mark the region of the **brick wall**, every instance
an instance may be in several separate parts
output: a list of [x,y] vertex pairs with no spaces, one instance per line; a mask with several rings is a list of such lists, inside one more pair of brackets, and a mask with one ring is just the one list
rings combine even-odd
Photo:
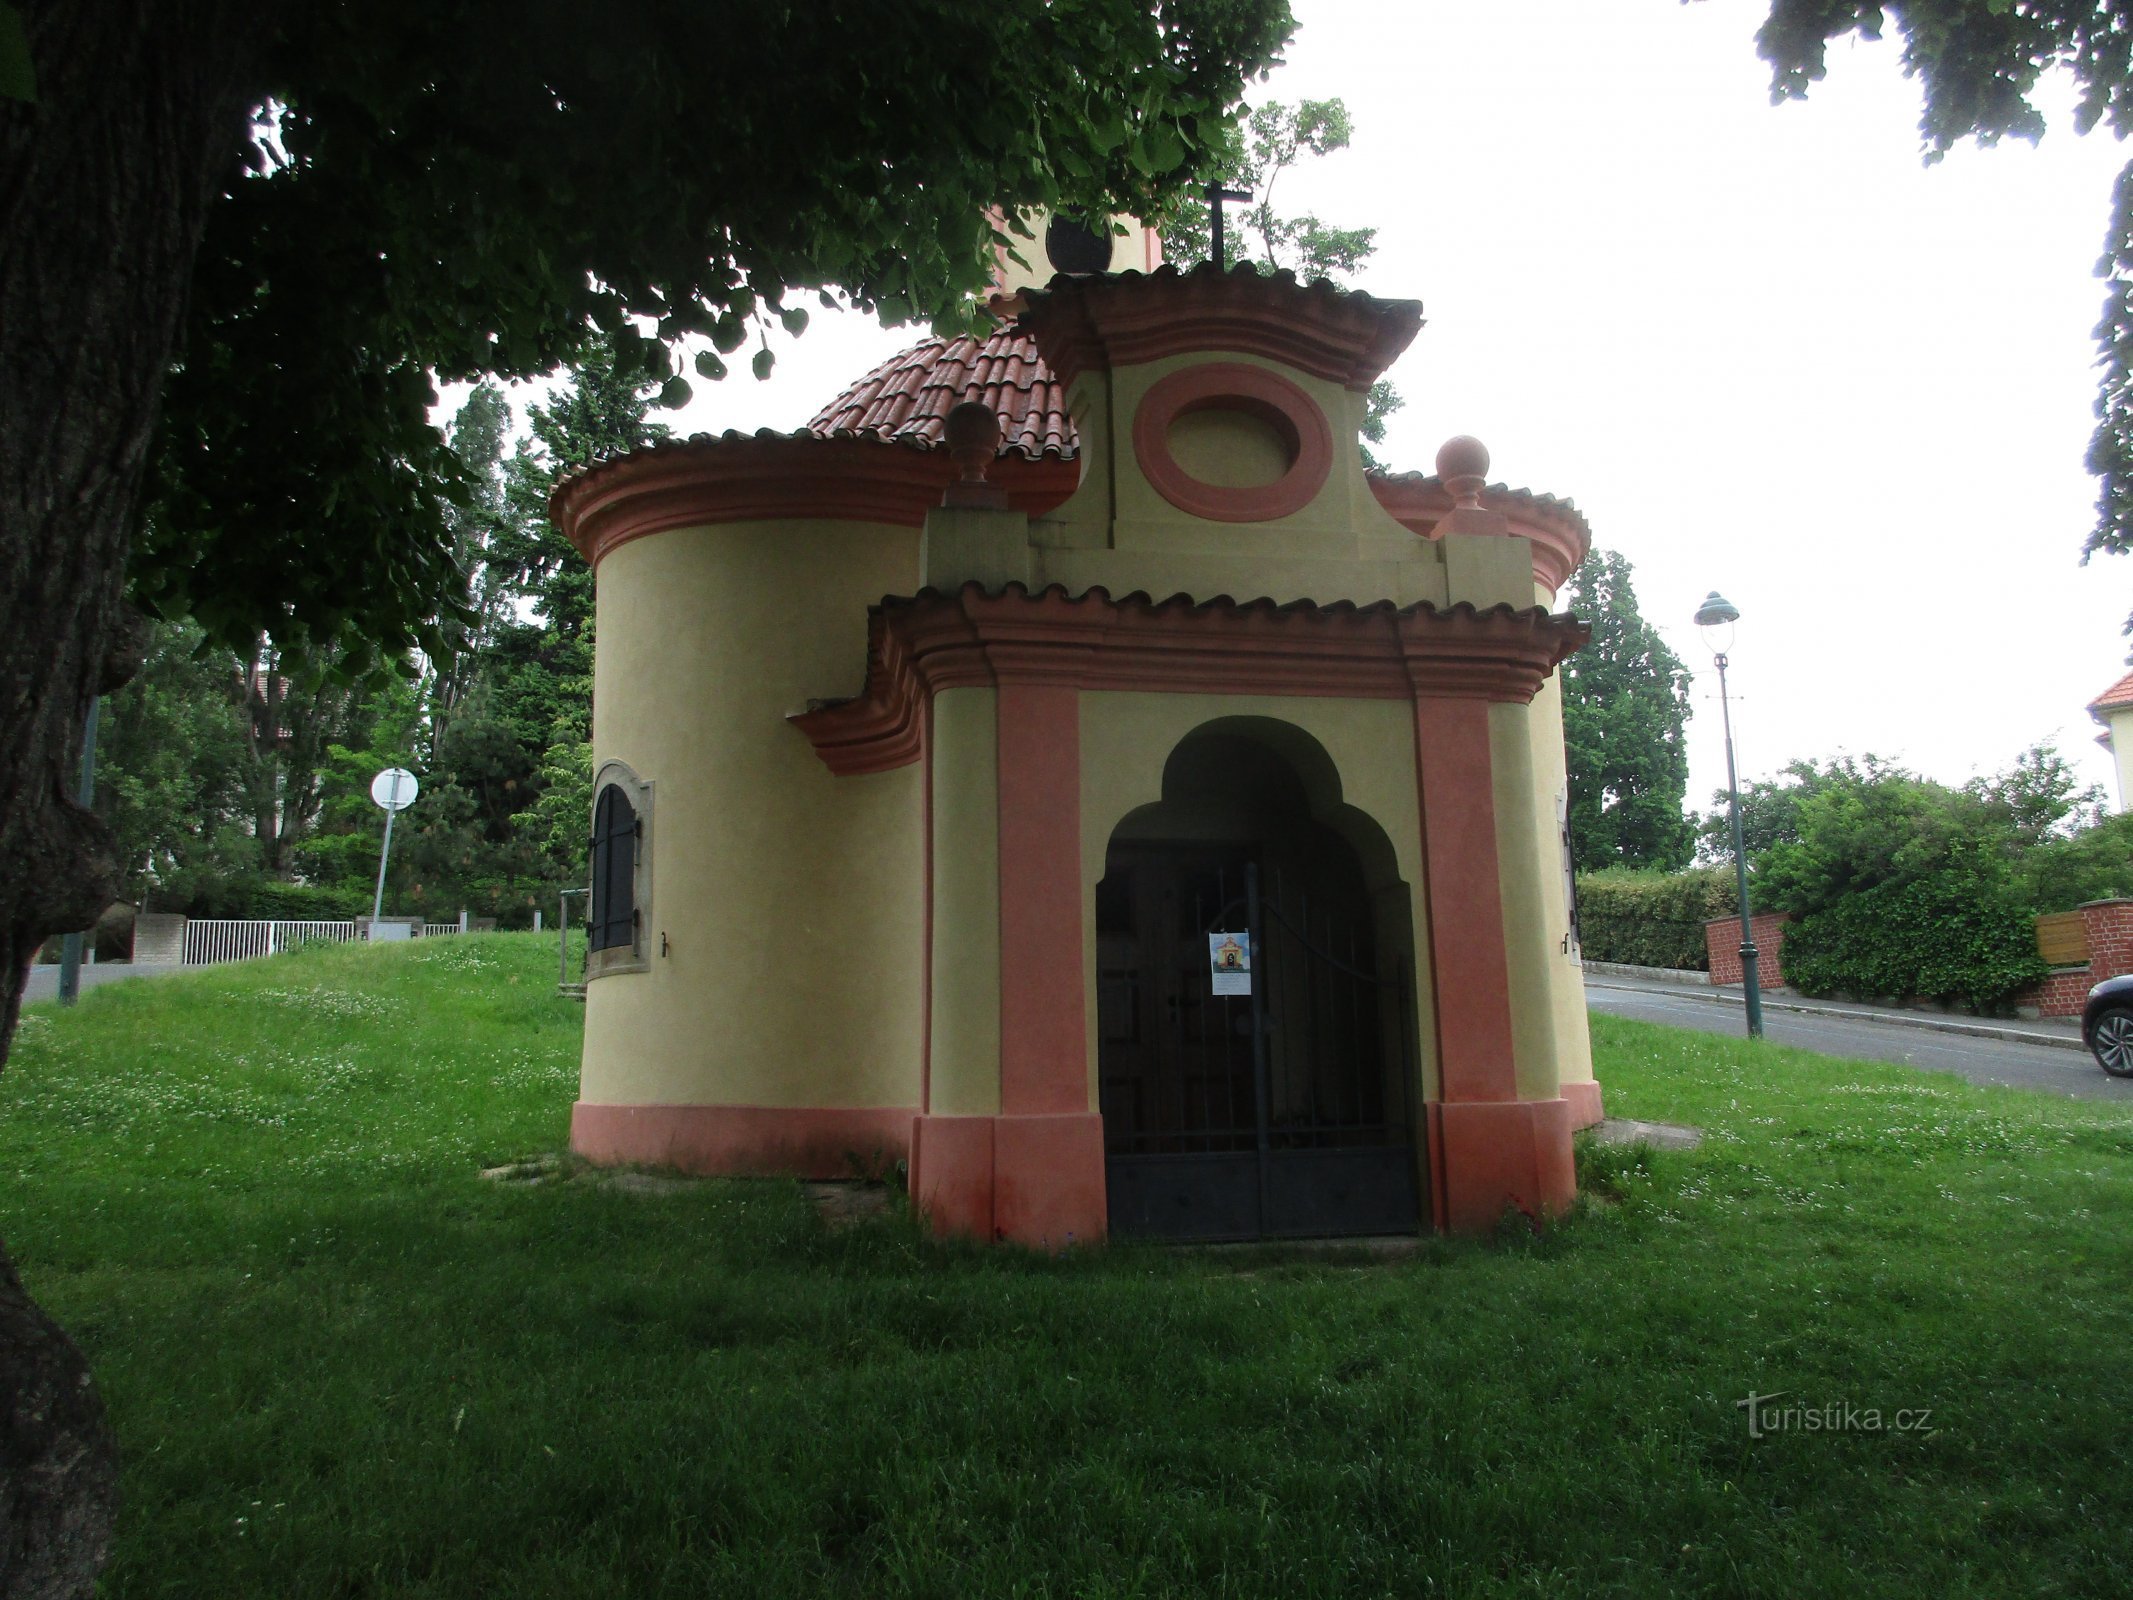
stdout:
[[[1739,984],[1744,980],[1739,952],[1740,938],[1740,919],[1736,916],[1707,922],[1704,931],[1709,963],[1709,979],[1715,985]],[[1790,921],[1789,913],[1750,914],[1750,928],[1758,953],[1758,985],[1774,987],[1784,984],[1781,957],[1785,927]]]
[[2133,971],[2133,900],[2114,899],[2087,903],[2081,907],[2090,955],[2089,969],[2093,981]]
[[2034,1006],[2040,1016],[2051,1017],[2079,1016],[2083,1010],[2087,992],[2096,980],[2085,967],[2052,973],[2038,985],[2016,996],[2017,1010]]
[[2087,967],[2054,972],[2038,985],[2016,996],[2017,1008],[2035,1007],[2041,1016],[2080,1016],[2090,987],[2105,978],[2133,972],[2133,900],[2115,899],[2087,903],[2080,908],[2090,958]]

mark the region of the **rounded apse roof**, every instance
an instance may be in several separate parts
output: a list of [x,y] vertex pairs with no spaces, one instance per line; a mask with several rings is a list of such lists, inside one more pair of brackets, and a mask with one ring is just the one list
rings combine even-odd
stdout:
[[943,449],[947,413],[964,400],[978,400],[990,406],[1001,420],[1001,451],[1034,459],[1074,457],[1079,446],[1076,431],[1067,411],[1065,393],[1028,336],[1008,326],[981,341],[967,337],[926,339],[876,367],[824,406],[807,424],[807,432],[824,438],[859,437]]

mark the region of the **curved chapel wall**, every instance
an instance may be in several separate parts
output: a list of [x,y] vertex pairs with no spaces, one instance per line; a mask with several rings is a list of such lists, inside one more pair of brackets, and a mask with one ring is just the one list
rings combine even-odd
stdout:
[[782,520],[675,529],[615,546],[599,560],[594,761],[622,760],[658,789],[656,924],[646,930],[650,970],[590,983],[580,1099],[595,1103],[821,1107],[914,1106],[918,1103],[926,856],[921,766],[839,779],[785,720],[812,698],[857,693],[865,672],[868,608],[884,594],[911,591],[918,567],[916,530],[853,523]]
[[[1532,704],[1529,722],[1536,778],[1533,800],[1542,810],[1537,831],[1537,870],[1550,891],[1543,897],[1555,943],[1548,957],[1548,993],[1554,1021],[1560,1082],[1565,1085],[1593,1083],[1594,1075],[1581,951],[1574,939],[1564,948],[1561,936],[1568,931],[1570,915],[1555,797],[1562,796],[1567,805],[1567,756],[1563,731],[1561,676],[1558,670],[1543,683]],[[1553,601],[1544,589],[1543,605]]]
[[[1555,942],[1548,960],[1548,1003],[1553,1013],[1559,1081],[1562,1085],[1591,1085],[1595,1082],[1581,949],[1576,941],[1563,942],[1571,920],[1570,887],[1564,880],[1562,818],[1556,811],[1557,797],[1568,807],[1567,753],[1563,721],[1562,673],[1560,667],[1543,681],[1531,704],[1529,724],[1535,778],[1533,803],[1540,808],[1536,832],[1537,871],[1550,888],[1543,898]],[[1597,1089],[1566,1089],[1564,1093],[1584,1097],[1572,1108],[1581,1120],[1596,1118]],[[1543,579],[1535,578],[1533,601],[1547,611],[1557,611],[1557,591]]]

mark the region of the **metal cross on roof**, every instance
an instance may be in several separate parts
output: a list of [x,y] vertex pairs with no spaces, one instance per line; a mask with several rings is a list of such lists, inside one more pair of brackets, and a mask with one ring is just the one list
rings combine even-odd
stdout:
[[1250,202],[1253,198],[1252,192],[1224,187],[1218,178],[1207,184],[1206,199],[1210,210],[1212,227],[1211,242],[1211,260],[1218,271],[1226,270],[1225,251],[1225,202]]

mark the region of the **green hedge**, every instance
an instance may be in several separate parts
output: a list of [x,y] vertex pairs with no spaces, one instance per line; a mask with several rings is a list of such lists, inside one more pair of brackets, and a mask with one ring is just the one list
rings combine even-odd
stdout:
[[1954,1001],[1988,1012],[2006,1006],[2018,990],[2043,978],[2048,970],[2036,951],[2033,913],[2005,888],[1955,875],[1863,889],[1787,928],[1781,961],[1787,982],[1805,994]]
[[1704,923],[1735,912],[1736,902],[1731,868],[1711,868],[1672,873],[1613,868],[1576,877],[1582,951],[1585,960],[1674,969],[1708,970]]
[[369,914],[373,900],[370,889],[353,885],[315,885],[250,875],[200,879],[178,889],[173,898],[153,905],[152,909],[181,911],[190,917],[216,919],[349,920]]

